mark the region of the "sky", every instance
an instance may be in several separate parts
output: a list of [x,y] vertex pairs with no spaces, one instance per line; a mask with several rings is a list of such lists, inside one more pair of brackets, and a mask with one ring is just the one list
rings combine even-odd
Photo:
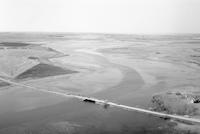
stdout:
[[27,32],[31,31],[36,32],[83,32],[106,33],[118,33],[149,34],[181,33],[200,33],[200,0],[0,0],[0,32],[12,31],[19,32]]

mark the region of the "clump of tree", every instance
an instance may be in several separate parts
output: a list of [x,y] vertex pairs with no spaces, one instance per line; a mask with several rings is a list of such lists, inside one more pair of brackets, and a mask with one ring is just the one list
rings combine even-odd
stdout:
[[151,104],[152,110],[156,111],[163,112],[170,114],[185,115],[195,115],[199,114],[196,112],[198,112],[198,108],[193,105],[194,104],[186,103],[187,102],[180,99],[182,98],[173,97],[169,96],[171,97],[166,96],[168,97],[165,96],[166,94],[162,95],[156,95],[152,97]]

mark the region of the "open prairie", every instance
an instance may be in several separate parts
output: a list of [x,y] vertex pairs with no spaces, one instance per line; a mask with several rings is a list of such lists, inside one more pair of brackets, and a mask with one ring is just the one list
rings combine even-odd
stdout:
[[[0,77],[10,81],[27,85],[39,89],[43,89],[49,91],[87,96],[110,101],[125,105],[142,108],[169,114],[178,115],[200,119],[200,35],[196,34],[180,35],[136,35],[104,34],[84,34],[62,33],[0,33]],[[199,124],[192,124],[174,120],[168,120],[150,115],[111,107],[103,107],[80,101],[74,98],[65,97],[50,93],[23,87],[0,81],[0,134],[79,134],[123,134],[139,134],[143,133],[154,134],[192,134],[200,133]]]

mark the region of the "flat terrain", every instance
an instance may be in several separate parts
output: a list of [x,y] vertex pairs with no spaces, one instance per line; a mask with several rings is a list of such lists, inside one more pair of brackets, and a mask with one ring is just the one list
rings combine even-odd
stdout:
[[75,71],[68,70],[57,66],[49,65],[44,63],[40,63],[36,65],[22,73],[15,78],[18,79],[28,79],[26,78],[33,79],[46,77],[60,75],[75,73],[77,72]]
[[[162,113],[175,114],[200,119],[200,85],[199,81],[200,77],[200,35],[164,35],[160,36],[140,35],[122,35],[100,34],[76,34],[50,33],[46,34],[42,33],[0,33],[0,77],[36,88],[41,88],[50,91],[88,96],[103,99],[121,104],[162,112]],[[36,134],[77,133],[89,133],[94,134],[105,133],[130,133],[169,134],[200,133],[199,126],[178,121],[168,120],[143,114],[110,107],[105,108],[57,95],[38,91],[2,82],[0,82],[0,134],[19,134],[23,133],[27,134],[32,133]]]

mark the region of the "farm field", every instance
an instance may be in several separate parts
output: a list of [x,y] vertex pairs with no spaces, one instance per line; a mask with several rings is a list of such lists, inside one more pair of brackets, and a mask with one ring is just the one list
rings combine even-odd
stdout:
[[[0,77],[7,80],[27,85],[36,88],[63,93],[87,96],[109,101],[124,105],[136,107],[169,114],[178,115],[200,119],[200,35],[196,34],[178,35],[140,35],[106,34],[84,34],[62,33],[0,33]],[[195,134],[200,133],[199,124],[194,124],[173,120],[168,120],[150,115],[126,110],[113,107],[103,107],[80,101],[74,98],[70,98],[50,93],[23,87],[0,81],[0,134],[31,134],[63,134],[67,133],[72,134],[98,134],[102,133],[107,134],[133,134],[139,134],[143,133],[154,134]]]

